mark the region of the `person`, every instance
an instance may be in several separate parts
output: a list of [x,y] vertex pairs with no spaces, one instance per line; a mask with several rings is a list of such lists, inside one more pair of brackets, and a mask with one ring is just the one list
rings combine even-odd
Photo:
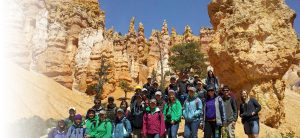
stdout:
[[179,126],[180,120],[181,122],[182,111],[182,107],[179,101],[179,100],[176,99],[175,92],[170,90],[168,94],[169,100],[168,98],[168,103],[165,104],[163,112],[165,121],[166,128],[167,130],[167,134],[169,138],[176,138],[177,136]]
[[207,92],[203,87],[203,83],[200,81],[198,81],[197,84],[197,89],[196,94],[198,98],[203,102],[201,103],[204,103],[206,98]]
[[184,103],[183,112],[183,116],[185,120],[184,133],[184,138],[188,138],[192,137],[193,138],[197,138],[198,136],[198,130],[200,122],[202,119],[202,102],[195,94],[196,90],[197,89],[193,87],[189,87],[188,90],[188,97]]
[[242,122],[244,127],[245,134],[247,134],[249,138],[258,138],[259,136],[259,118],[258,113],[259,113],[261,109],[261,105],[258,103],[256,99],[252,98],[250,98],[248,92],[244,90],[242,91],[241,92],[241,99],[242,103],[240,105],[240,117],[242,118]]
[[117,114],[114,125],[115,124],[113,132],[113,138],[130,138],[131,136],[132,130],[131,125],[129,120],[125,117],[123,109],[119,109],[117,110]]
[[99,135],[96,135],[96,138],[111,138],[112,136],[113,129],[112,125],[111,120],[107,119],[106,111],[105,110],[101,110],[99,113],[98,117],[100,118],[99,122],[100,121],[98,128],[97,126],[97,134]]
[[141,93],[142,99],[142,101],[147,108],[149,105],[149,100],[147,95],[147,91],[145,91]]
[[96,115],[98,115],[102,109],[103,111],[104,109],[101,105],[101,100],[97,98],[95,98],[94,101],[94,106],[92,108],[96,111]]
[[76,111],[75,107],[70,107],[69,110],[69,117],[65,119],[65,122],[67,126],[67,130],[70,126],[72,126],[74,122],[74,118],[76,113]]
[[168,98],[168,91],[171,90],[173,90],[177,95],[177,93],[179,90],[179,88],[177,84],[176,83],[176,77],[174,76],[173,75],[170,79],[170,83],[166,89],[165,88],[165,93],[164,98],[167,102]]
[[159,88],[158,82],[156,81],[155,80],[150,88],[149,93],[150,95],[149,96],[150,98],[154,98],[155,92],[157,91],[161,91]]
[[121,98],[122,100],[120,104],[120,108],[123,109],[125,117],[130,120],[131,120],[131,113],[129,109],[128,111],[128,105],[129,107],[127,100],[126,102],[126,98],[124,97]]
[[98,134],[97,129],[99,125],[99,118],[100,117],[96,116],[96,113],[94,109],[92,108],[88,110],[87,113],[84,127],[86,128],[85,135],[85,137],[90,138],[96,138],[96,137]]
[[209,138],[213,137],[216,138],[220,138],[221,136],[221,128],[225,123],[226,119],[224,106],[223,101],[221,97],[216,95],[214,87],[209,87],[208,89],[206,103],[205,102],[204,119],[204,138]]
[[162,99],[162,95],[161,91],[157,91],[155,94],[155,98],[157,102],[157,107],[161,110],[159,111],[163,111],[164,106],[166,102]]
[[141,95],[142,90],[141,92],[142,89],[141,86],[136,86],[135,89],[135,93],[131,98],[130,104],[132,104],[136,99],[136,95]]
[[59,122],[58,120],[57,126],[50,131],[48,135],[48,138],[67,138],[66,135],[67,137],[66,132],[67,134],[66,128],[67,128],[66,124],[64,120],[60,120]]
[[114,102],[114,97],[110,96],[108,98],[107,110],[105,111],[107,111],[107,115],[110,120],[113,121],[115,119],[116,115],[117,106],[116,105]]
[[148,99],[149,97],[150,99],[150,94],[148,90],[145,88],[143,88],[141,93],[146,95]]
[[195,74],[197,75],[194,75],[193,79],[194,78],[192,86],[195,87],[199,86],[198,85],[198,82],[201,81],[199,77],[199,75]]
[[185,75],[184,78],[181,79],[178,83],[179,90],[177,94],[177,97],[181,104],[182,106],[187,96],[187,87],[188,85],[187,78]]
[[235,99],[230,96],[231,91],[227,85],[225,85],[222,89],[223,97],[222,97],[224,104],[226,119],[226,124],[224,128],[225,132],[226,133],[222,136],[225,137],[234,138],[235,136],[235,125],[238,117],[237,104]]
[[142,101],[142,96],[140,95],[136,95],[136,99],[134,103],[132,104],[130,110],[131,108],[131,122],[133,129],[133,137],[138,137],[140,138],[141,136],[141,131],[143,123],[143,114],[146,108],[146,107]]
[[158,138],[163,137],[163,136],[165,132],[165,126],[164,117],[160,109],[156,106],[157,104],[157,103],[156,99],[151,99],[150,102],[150,106],[146,108],[146,112],[143,117],[143,136],[149,138]]
[[70,128],[68,130],[67,134],[67,138],[84,138],[85,130],[87,130],[83,127],[82,122],[82,116],[79,114],[78,114],[74,116],[74,122]]
[[147,79],[147,83],[143,85],[143,88],[147,89],[147,91],[149,91],[151,86],[152,81],[152,77],[150,76],[148,76]]
[[206,80],[205,79],[206,88],[214,87],[212,88],[214,88],[214,92],[216,92],[218,96],[218,93],[217,93],[219,89],[219,83],[218,79],[214,74],[212,70],[208,70],[208,74]]

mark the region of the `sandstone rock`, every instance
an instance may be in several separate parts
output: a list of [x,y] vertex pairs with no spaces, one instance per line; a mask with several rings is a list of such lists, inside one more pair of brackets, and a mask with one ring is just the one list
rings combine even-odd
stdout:
[[256,97],[259,101],[263,103],[261,114],[261,121],[267,125],[273,127],[278,127],[285,118],[284,111],[284,107],[283,102],[285,85],[281,78],[289,68],[295,58],[297,46],[297,36],[293,27],[293,23],[296,13],[287,7],[283,0],[269,1],[265,0],[243,1],[236,0],[226,1],[218,1],[214,0],[208,5],[210,19],[215,32],[209,53],[209,59],[211,64],[214,68],[215,72],[219,77],[221,82],[230,86],[237,92],[243,89],[249,90],[252,96]]
[[200,38],[199,38],[201,45],[201,51],[206,54],[207,54],[208,50],[209,52],[210,47],[209,45],[212,40],[213,34],[214,36],[214,32],[212,28],[201,28],[200,31]]

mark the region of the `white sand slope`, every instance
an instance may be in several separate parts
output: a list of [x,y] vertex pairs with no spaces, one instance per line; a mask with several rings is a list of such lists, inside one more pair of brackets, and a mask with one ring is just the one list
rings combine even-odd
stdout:
[[[77,92],[73,92],[51,79],[47,78],[47,77],[37,73],[30,72],[12,63],[8,63],[5,65],[8,70],[3,75],[7,77],[1,77],[2,81],[1,83],[2,87],[5,87],[5,91],[1,92],[1,100],[5,105],[1,104],[6,111],[6,112],[10,114],[6,116],[12,121],[22,118],[26,117],[30,117],[35,115],[40,117],[45,120],[51,118],[57,119],[64,118],[68,116],[68,107],[75,107],[79,113],[84,113],[88,108],[92,106],[91,98]],[[2,79],[5,78],[5,80]]]

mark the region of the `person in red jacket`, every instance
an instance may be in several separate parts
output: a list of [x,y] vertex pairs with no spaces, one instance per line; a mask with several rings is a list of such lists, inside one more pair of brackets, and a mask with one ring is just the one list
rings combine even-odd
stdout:
[[157,103],[156,99],[151,99],[150,102],[150,106],[146,108],[146,112],[143,117],[143,135],[144,137],[153,138],[158,138],[163,137],[163,136],[165,133],[165,128],[164,117],[161,110],[157,107]]

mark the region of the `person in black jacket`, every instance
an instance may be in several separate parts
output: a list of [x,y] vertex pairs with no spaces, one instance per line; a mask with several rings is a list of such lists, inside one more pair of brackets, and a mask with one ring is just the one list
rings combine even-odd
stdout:
[[259,118],[258,114],[261,109],[261,105],[258,103],[256,99],[252,98],[250,98],[248,93],[246,93],[248,92],[244,90],[242,91],[241,92],[241,98],[242,102],[240,105],[240,117],[242,118],[242,122],[244,126],[245,135],[246,134],[247,134],[249,138],[258,138],[259,134]]

